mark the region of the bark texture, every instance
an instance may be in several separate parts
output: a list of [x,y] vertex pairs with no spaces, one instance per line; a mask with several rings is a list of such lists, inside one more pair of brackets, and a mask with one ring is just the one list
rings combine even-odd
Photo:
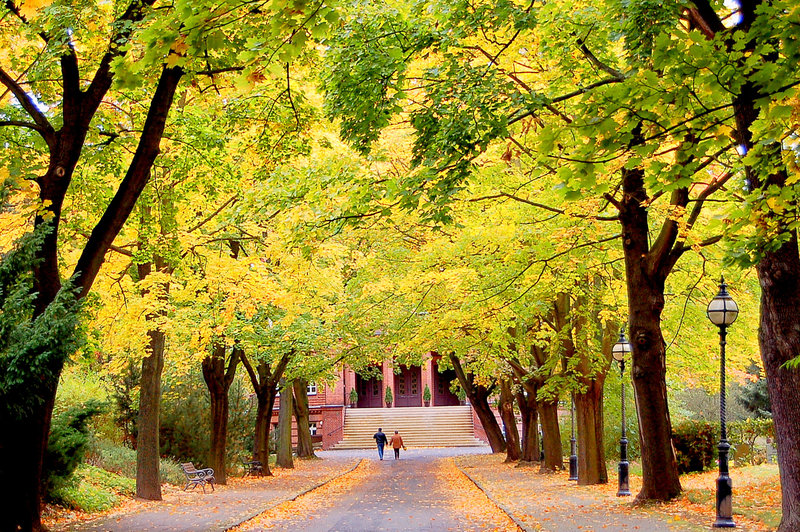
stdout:
[[538,428],[538,406],[535,393],[531,393],[527,391],[516,393],[517,404],[519,405],[522,421],[522,432],[521,436],[522,442],[520,461],[525,462],[539,461],[539,452],[540,446]]
[[492,410],[488,403],[488,398],[491,394],[491,390],[483,386],[474,383],[474,376],[470,373],[465,372],[458,357],[451,353],[449,357],[461,385],[464,390],[486,433],[493,453],[503,452],[506,448],[506,443],[502,431]]
[[513,396],[510,383],[507,379],[500,380],[500,395],[498,404],[498,408],[503,424],[506,437],[506,462],[510,462],[519,461],[521,454],[519,432],[516,423],[516,419],[514,411]]
[[253,386],[257,401],[257,410],[254,433],[254,445],[253,460],[261,461],[263,465],[263,475],[272,476],[269,466],[269,452],[270,424],[279,382],[282,377],[286,367],[291,359],[292,353],[287,352],[273,365],[264,360],[259,360],[258,365],[254,369],[246,354],[241,352],[241,361],[247,372]]
[[292,453],[292,428],[293,402],[292,383],[283,382],[281,386],[281,395],[279,409],[279,417],[277,430],[276,465],[283,468],[294,468]]
[[542,440],[544,455],[544,460],[542,463],[542,470],[551,471],[560,470],[564,468],[563,461],[563,452],[561,442],[561,438],[557,412],[557,400],[539,400],[539,415],[542,428]]
[[296,379],[293,383],[293,391],[294,397],[293,406],[297,429],[297,454],[298,458],[306,458],[315,456],[309,426],[309,413],[308,396],[307,392],[308,388],[308,381],[304,379]]
[[213,353],[202,360],[202,371],[210,396],[211,423],[210,442],[209,467],[214,469],[216,483],[223,485],[227,483],[226,461],[227,441],[227,432],[229,416],[229,389],[234,380],[236,371],[241,355],[241,349],[236,345],[231,349],[226,361],[227,348],[224,344],[216,343],[213,348]]

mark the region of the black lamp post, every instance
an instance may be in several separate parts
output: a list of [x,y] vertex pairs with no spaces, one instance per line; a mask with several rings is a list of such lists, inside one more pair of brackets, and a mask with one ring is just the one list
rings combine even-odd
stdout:
[[707,314],[711,322],[719,327],[720,343],[720,412],[721,434],[718,447],[719,455],[719,475],[716,485],[716,519],[712,527],[719,528],[732,528],[736,526],[732,518],[732,482],[729,475],[728,462],[728,455],[730,447],[727,437],[726,422],[726,392],[725,351],[727,328],[737,319],[739,310],[737,305],[727,291],[727,285],[721,276],[719,292],[708,305]]
[[627,457],[627,449],[628,441],[626,436],[625,395],[625,356],[632,351],[632,347],[624,335],[624,326],[620,332],[619,338],[612,348],[612,357],[620,364],[621,386],[621,428],[620,451],[620,460],[618,466],[618,489],[617,496],[630,496],[629,483],[629,463]]
[[568,480],[578,480],[578,458],[576,454],[575,423],[574,425],[574,392],[571,396],[571,434],[570,443],[571,453],[569,459],[569,476]]

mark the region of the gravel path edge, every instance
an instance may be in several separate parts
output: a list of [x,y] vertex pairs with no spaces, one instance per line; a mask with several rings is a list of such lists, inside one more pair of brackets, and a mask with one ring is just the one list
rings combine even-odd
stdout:
[[488,499],[509,517],[517,526],[521,530],[525,532],[538,532],[539,529],[530,528],[513,515],[513,513],[508,509],[506,505],[502,503],[493,497],[488,490],[484,488],[482,484],[468,473],[459,465],[455,459],[452,460],[457,469],[465,476],[479,489],[486,495]]
[[350,468],[334,476],[323,481],[300,492],[291,497],[282,500],[265,508],[263,508],[223,530],[226,532],[241,525],[254,518],[262,513],[288,501],[292,501],[337,479],[354,471],[365,459],[361,458]]

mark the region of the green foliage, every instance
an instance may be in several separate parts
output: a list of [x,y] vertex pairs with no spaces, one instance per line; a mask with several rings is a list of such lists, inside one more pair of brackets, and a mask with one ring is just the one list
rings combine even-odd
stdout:
[[699,421],[684,421],[673,426],[672,440],[675,450],[679,473],[702,471],[709,469],[713,463],[716,452],[716,433],[715,426],[709,422]]
[[358,400],[358,393],[355,387],[351,389],[349,395],[349,400],[351,404],[355,404]]
[[102,405],[95,401],[90,401],[85,406],[72,408],[55,418],[52,424],[44,459],[44,482],[48,493],[53,491],[55,487],[63,486],[84,458],[90,438],[88,425],[89,419],[102,411]]
[[[99,440],[91,443],[89,455],[91,462],[105,470],[128,478],[135,479],[137,466],[136,451],[128,447],[103,440]],[[175,485],[180,485],[185,478],[180,468],[179,463],[171,459],[161,458],[159,467],[160,475],[163,481]]]
[[78,311],[78,303],[69,283],[65,284],[54,300],[41,314],[34,316],[33,269],[36,263],[35,254],[49,228],[43,228],[27,234],[17,241],[15,247],[0,259],[0,404],[1,414],[20,419],[26,418],[34,407],[42,403],[50,383],[57,380],[65,360],[78,349],[81,339],[79,324],[81,316]]
[[98,467],[86,464],[82,464],[77,468],[73,480],[55,489],[52,494],[52,498],[56,503],[66,507],[90,513],[108,510],[120,502],[120,495],[131,497],[135,495],[135,479],[122,476],[112,473]]
[[385,393],[384,400],[386,404],[391,404],[393,401],[393,396],[392,392],[391,387],[387,386],[386,389]]
[[739,450],[737,456],[737,462],[745,461],[754,465],[758,457],[765,458],[762,454],[756,451],[757,440],[774,438],[774,424],[772,418],[748,418],[741,420],[732,422],[727,425],[729,441],[734,448],[744,445],[749,448],[749,452],[743,452],[744,448]]
[[754,377],[754,380],[748,380],[741,388],[741,395],[737,397],[737,402],[743,406],[747,411],[753,414],[758,418],[771,418],[772,413],[772,409],[767,387],[767,380],[760,374],[760,370],[757,365],[752,364],[748,369],[748,373]]
[[427,383],[426,384],[423,393],[423,401],[430,401],[432,397],[431,391]]

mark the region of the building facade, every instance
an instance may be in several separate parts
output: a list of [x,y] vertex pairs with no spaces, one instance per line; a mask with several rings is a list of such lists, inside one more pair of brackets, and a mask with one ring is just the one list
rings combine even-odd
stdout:
[[[450,369],[439,372],[440,355],[433,354],[422,366],[395,365],[392,361],[386,361],[366,372],[370,376],[363,376],[346,367],[342,371],[337,381],[332,385],[327,387],[311,383],[308,387],[309,411],[309,430],[312,435],[312,440],[323,449],[329,449],[342,439],[345,419],[346,408],[388,408],[453,406],[461,404],[458,398],[451,390],[451,384],[456,378],[454,370]],[[277,427],[279,405],[280,399],[278,397],[272,417],[273,429]],[[391,388],[393,400],[389,405],[384,400],[387,388]],[[354,388],[359,396],[355,404],[350,404],[350,393]],[[430,391],[430,400],[427,404],[424,400],[426,386]],[[296,428],[293,424],[293,441],[296,441]]]

